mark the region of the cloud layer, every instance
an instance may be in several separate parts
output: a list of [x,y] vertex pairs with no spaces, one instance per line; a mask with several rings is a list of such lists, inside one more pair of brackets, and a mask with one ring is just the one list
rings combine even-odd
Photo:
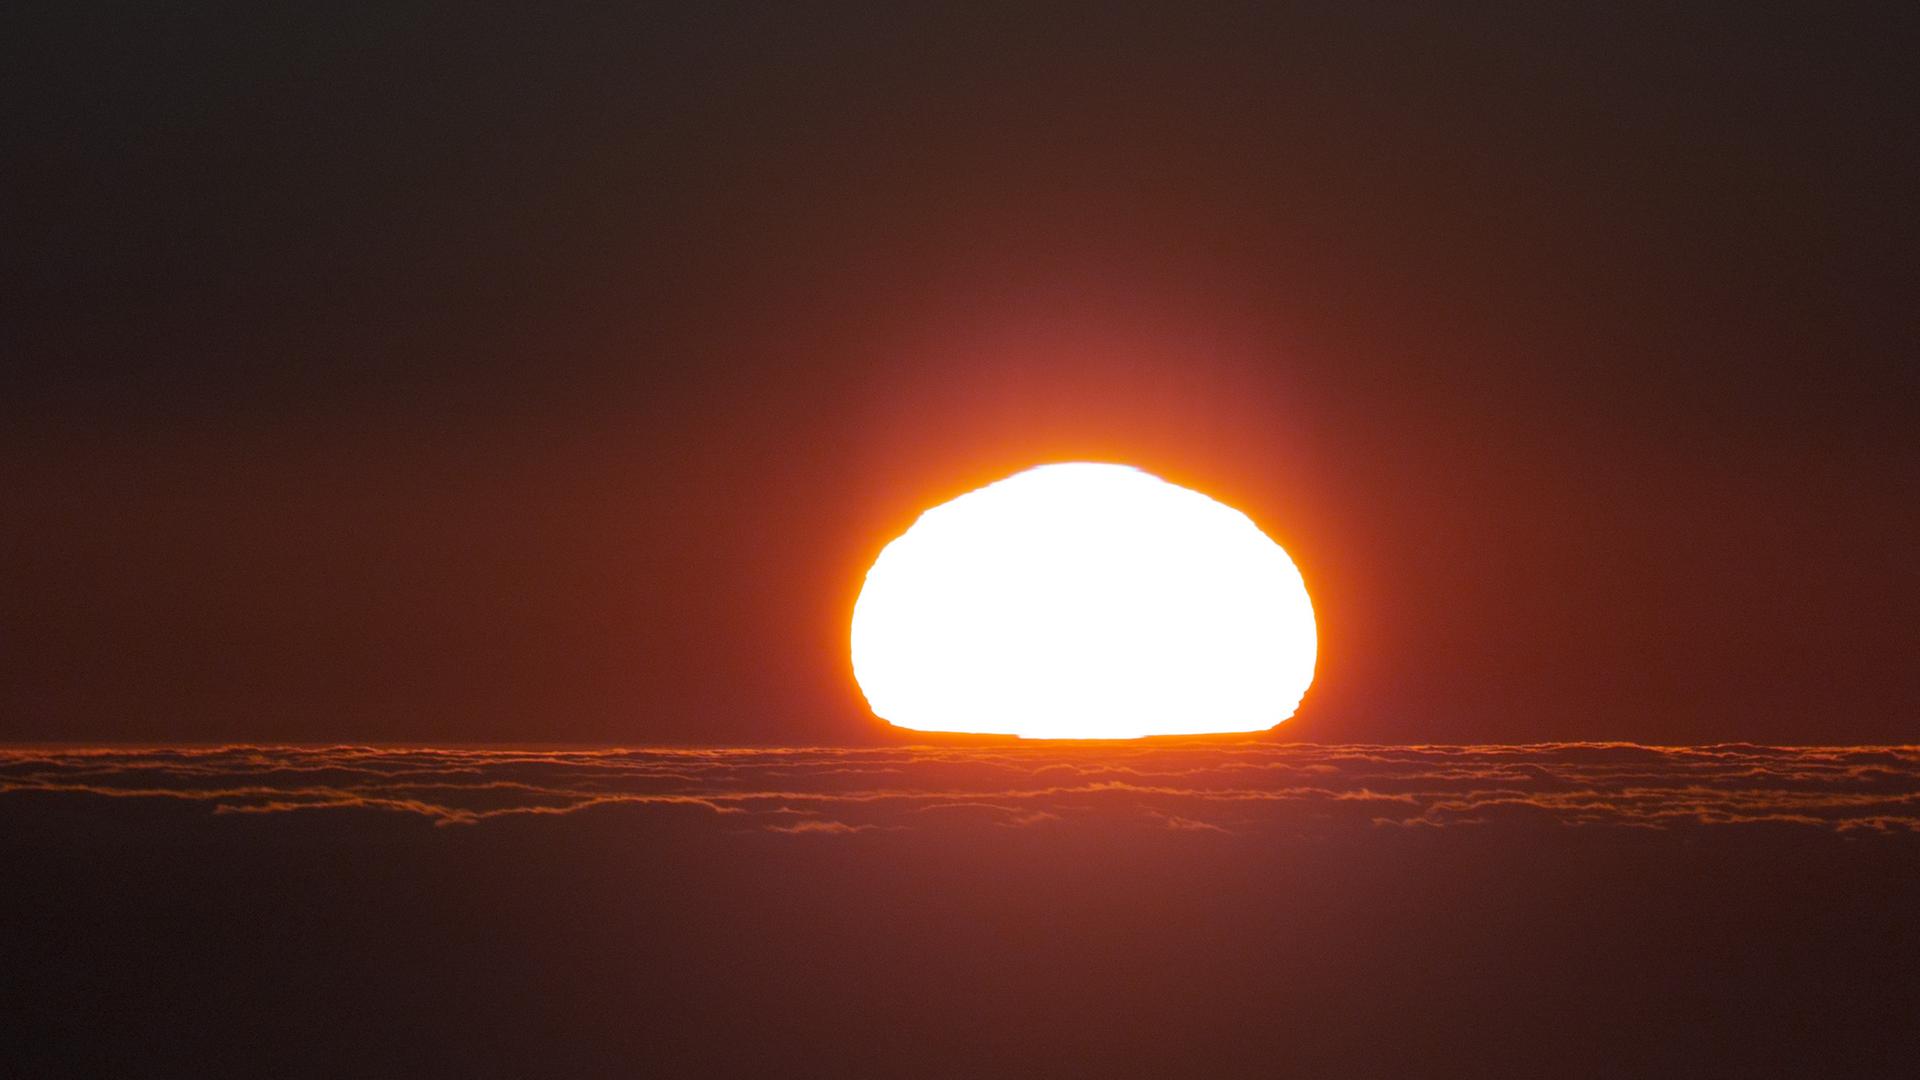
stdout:
[[371,810],[447,825],[477,825],[503,818],[614,812],[674,812],[717,829],[827,838],[879,831],[996,828],[1135,827],[1201,835],[1507,827],[1674,830],[1780,827],[1816,832],[1920,836],[1920,747],[1643,746],[1618,742],[1501,746],[1321,746],[1251,741],[970,747],[743,749],[512,750],[246,746],[139,749],[15,749],[0,751],[0,807],[23,798],[166,801],[222,816]]

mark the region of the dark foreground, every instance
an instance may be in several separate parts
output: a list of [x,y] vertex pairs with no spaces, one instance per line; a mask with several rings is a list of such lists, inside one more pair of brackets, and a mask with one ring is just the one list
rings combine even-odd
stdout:
[[1329,747],[1215,743],[873,750],[508,753],[406,750],[0,751],[0,990],[7,1075],[172,1076],[1903,1076],[1920,1047],[1920,750],[1887,748]]

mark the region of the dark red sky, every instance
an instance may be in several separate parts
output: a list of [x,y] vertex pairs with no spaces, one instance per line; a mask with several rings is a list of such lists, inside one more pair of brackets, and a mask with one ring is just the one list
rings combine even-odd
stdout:
[[845,621],[867,560],[923,507],[1023,465],[1069,457],[1130,461],[1245,508],[1296,556],[1322,617],[1321,677],[1287,733],[1318,740],[1912,741],[1920,736],[1916,282],[1916,18],[1899,4],[1579,14],[1527,4],[1445,16],[1356,12],[1345,4],[1195,13],[967,5],[938,13],[711,5],[579,15],[386,4],[312,9],[50,10],[6,36],[5,366],[0,369],[0,739],[843,742],[877,735],[846,670]]

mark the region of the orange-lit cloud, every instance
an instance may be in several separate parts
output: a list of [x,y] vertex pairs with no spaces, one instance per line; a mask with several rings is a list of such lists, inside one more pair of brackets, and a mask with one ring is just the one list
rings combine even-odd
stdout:
[[675,813],[720,833],[843,835],[969,828],[1137,828],[1205,834],[1309,836],[1344,829],[1539,827],[1668,831],[1743,826],[1920,835],[1920,747],[1781,748],[1741,745],[1671,748],[1596,743],[1452,747],[1312,746],[1249,743],[852,749],[662,749],[541,752],[443,749],[235,747],[132,750],[11,750],[0,753],[0,807],[17,800],[147,800],[224,816],[360,810],[451,825],[605,812]]

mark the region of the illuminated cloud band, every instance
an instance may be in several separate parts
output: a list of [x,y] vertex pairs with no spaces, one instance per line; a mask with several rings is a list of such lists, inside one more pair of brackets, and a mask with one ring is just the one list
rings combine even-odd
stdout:
[[972,748],[660,749],[549,752],[441,749],[240,747],[136,750],[11,750],[0,752],[0,811],[56,803],[103,809],[152,804],[206,816],[360,812],[451,825],[593,813],[668,813],[719,832],[826,837],[947,828],[1137,828],[1219,834],[1308,837],[1348,830],[1528,827],[1667,831],[1760,826],[1829,833],[1920,835],[1920,747],[1781,748],[1740,745],[1670,748],[1611,743],[1444,747],[1325,746],[1211,742]]

